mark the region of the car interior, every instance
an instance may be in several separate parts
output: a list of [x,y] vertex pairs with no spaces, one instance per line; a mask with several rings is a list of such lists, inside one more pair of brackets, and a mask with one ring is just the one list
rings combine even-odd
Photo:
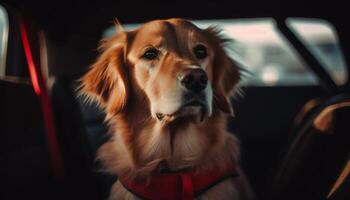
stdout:
[[242,81],[238,91],[232,99],[235,116],[229,119],[228,129],[240,139],[242,155],[241,165],[248,178],[257,199],[265,200],[294,200],[298,199],[341,200],[350,199],[350,68],[350,29],[348,25],[349,13],[344,5],[335,3],[331,6],[319,2],[308,5],[289,1],[277,4],[271,2],[203,1],[114,1],[103,0],[94,2],[80,1],[32,1],[0,1],[0,178],[1,182],[0,199],[107,199],[111,185],[119,178],[103,172],[99,161],[95,159],[96,150],[108,139],[108,127],[104,120],[104,113],[96,104],[84,102],[77,94],[78,80],[94,61],[99,53],[97,48],[100,40],[116,33],[113,22],[116,17],[126,29],[131,30],[150,20],[177,17],[189,19],[200,27],[216,26],[222,29],[223,33],[234,40],[234,46],[228,50],[242,67]]

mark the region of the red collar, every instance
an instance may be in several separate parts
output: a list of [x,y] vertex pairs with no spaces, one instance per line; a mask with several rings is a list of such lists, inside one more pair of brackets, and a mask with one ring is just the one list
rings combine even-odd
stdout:
[[176,172],[153,174],[149,182],[145,182],[133,180],[127,177],[121,178],[120,180],[123,186],[132,193],[139,197],[143,199],[154,200],[192,200],[213,186],[227,179],[227,178],[234,177],[238,175],[236,169],[233,164],[223,169],[215,168],[211,170],[201,173],[195,173],[194,171],[184,172]]

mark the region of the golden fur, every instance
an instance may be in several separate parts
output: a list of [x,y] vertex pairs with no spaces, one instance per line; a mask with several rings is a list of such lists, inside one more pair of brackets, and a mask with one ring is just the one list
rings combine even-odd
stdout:
[[[97,102],[106,112],[106,119],[110,126],[111,139],[99,149],[97,158],[103,162],[105,171],[115,175],[146,178],[153,172],[163,169],[174,170],[189,169],[204,171],[213,167],[224,167],[230,162],[236,163],[238,170],[239,154],[239,144],[236,138],[226,131],[226,117],[233,113],[229,98],[233,93],[240,78],[239,69],[225,52],[224,47],[226,40],[222,38],[216,29],[210,28],[203,30],[198,28],[188,21],[180,19],[150,21],[135,31],[126,32],[122,30],[114,36],[102,41],[100,48],[102,53],[81,80],[81,93],[89,99]],[[183,88],[179,87],[177,79],[179,73],[183,70],[194,66],[205,70],[208,77],[209,85],[205,92],[207,97],[208,107],[204,120],[199,123],[196,119],[198,113],[195,108],[182,112],[180,97],[183,93]],[[244,194],[248,193],[245,181],[244,174],[238,178],[222,182],[206,192],[202,199],[245,199]],[[110,199],[138,199],[130,193],[117,181],[111,189]],[[146,60],[142,58],[142,53],[147,46],[155,47],[161,52],[158,60]],[[193,45],[199,44],[206,45],[208,53],[208,57],[204,59],[197,59],[192,52]],[[156,112],[167,113],[162,120],[156,118]]]

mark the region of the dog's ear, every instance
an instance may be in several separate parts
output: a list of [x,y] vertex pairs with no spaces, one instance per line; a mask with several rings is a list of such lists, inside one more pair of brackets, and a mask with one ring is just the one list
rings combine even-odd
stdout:
[[238,66],[235,63],[226,53],[225,48],[226,43],[231,42],[231,40],[227,39],[220,35],[220,31],[212,27],[210,27],[204,30],[208,36],[210,42],[213,47],[214,52],[213,71],[213,83],[214,101],[214,105],[224,112],[228,114],[233,115],[233,109],[230,100],[231,95],[233,95],[233,92],[240,78],[240,74]]
[[101,106],[105,108],[108,113],[118,113],[125,107],[129,94],[127,70],[125,59],[125,46],[126,44],[125,33],[122,33],[109,39],[102,41],[100,46],[101,54],[95,63],[91,66],[89,70],[80,80],[80,88],[79,92],[89,100],[97,101]]

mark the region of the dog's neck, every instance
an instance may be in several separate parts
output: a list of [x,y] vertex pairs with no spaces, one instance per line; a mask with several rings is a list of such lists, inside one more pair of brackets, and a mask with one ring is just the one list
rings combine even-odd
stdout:
[[197,124],[183,120],[175,121],[166,125],[160,121],[151,117],[150,111],[144,106],[138,106],[145,104],[136,103],[139,105],[130,105],[128,108],[111,119],[110,122],[112,133],[112,137],[110,141],[102,146],[98,154],[99,159],[103,161],[108,172],[121,176],[125,175],[132,176],[147,176],[154,172],[162,170],[175,171],[184,169],[203,170],[214,167],[221,167],[234,160],[237,160],[239,153],[237,141],[232,134],[226,132],[226,118],[224,114],[219,111],[214,111],[212,116],[204,120],[204,122]]

